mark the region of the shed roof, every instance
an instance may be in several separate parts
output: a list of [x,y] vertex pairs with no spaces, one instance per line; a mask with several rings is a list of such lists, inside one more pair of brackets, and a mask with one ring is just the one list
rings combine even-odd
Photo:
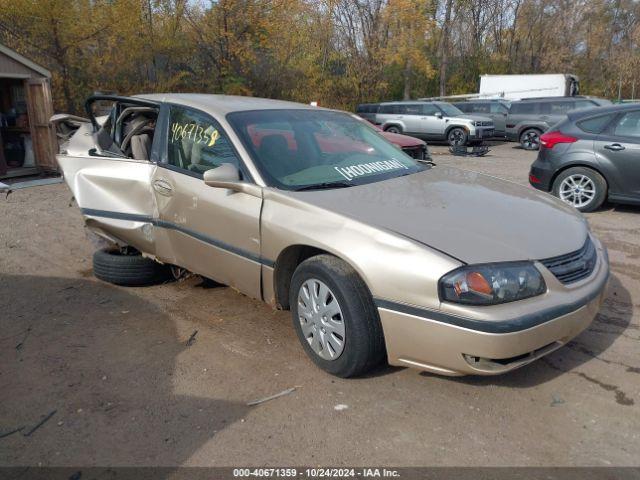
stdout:
[[39,65],[4,45],[0,43],[0,77],[28,77],[33,76],[51,78],[51,72],[45,68]]

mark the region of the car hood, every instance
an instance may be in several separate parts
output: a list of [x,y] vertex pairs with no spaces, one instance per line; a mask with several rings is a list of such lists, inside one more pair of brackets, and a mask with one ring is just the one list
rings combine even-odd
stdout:
[[425,142],[416,138],[407,135],[399,134],[388,132],[382,132],[381,130],[380,134],[386,139],[392,143],[401,147],[418,147],[426,144]]
[[482,116],[473,115],[469,115],[465,114],[466,115],[459,115],[451,118],[464,119],[473,121],[492,122],[494,121],[491,118]]
[[474,172],[439,166],[415,174],[370,184],[338,189],[287,193],[295,198],[384,230],[391,231],[432,247],[466,263],[476,263],[543,259],[572,252],[582,247],[588,234],[586,221],[579,212],[552,196],[517,184]]

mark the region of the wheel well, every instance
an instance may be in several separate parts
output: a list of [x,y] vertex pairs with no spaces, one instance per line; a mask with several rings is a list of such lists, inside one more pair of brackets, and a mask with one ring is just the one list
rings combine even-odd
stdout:
[[384,126],[384,131],[386,131],[391,127],[397,127],[401,132],[404,131],[402,125],[395,123],[389,123]]
[[448,135],[451,130],[455,128],[458,128],[464,130],[467,134],[469,133],[469,129],[462,125],[450,125],[445,131],[445,138],[448,138]]
[[541,134],[543,133],[543,129],[541,127],[535,126],[523,126],[525,127],[521,127],[518,131],[518,139],[520,142],[520,138],[525,131],[528,130],[535,130],[539,132]]
[[594,171],[601,175],[606,184],[607,190],[608,193],[609,187],[609,182],[607,178],[602,171],[597,168],[594,168],[593,165],[587,164],[577,163],[579,164],[571,164],[563,167],[556,172],[554,174],[551,179],[549,186],[550,186],[550,191],[553,192],[555,182],[558,176],[563,172],[571,168],[577,167],[586,168]]
[[277,258],[274,270],[274,285],[276,305],[284,310],[290,308],[289,301],[289,292],[293,274],[299,264],[311,257],[321,254],[327,254],[328,252],[318,248],[305,245],[293,245],[284,249]]

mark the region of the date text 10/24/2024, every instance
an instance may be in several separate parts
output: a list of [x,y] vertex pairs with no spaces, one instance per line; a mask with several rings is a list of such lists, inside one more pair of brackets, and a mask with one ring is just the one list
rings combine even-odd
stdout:
[[384,468],[306,468],[302,469],[290,468],[237,468],[233,470],[233,477],[238,478],[247,477],[286,478],[399,478],[400,474],[397,470]]

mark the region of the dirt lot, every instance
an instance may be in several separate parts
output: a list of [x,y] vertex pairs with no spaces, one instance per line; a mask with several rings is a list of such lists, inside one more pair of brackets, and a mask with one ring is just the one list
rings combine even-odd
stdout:
[[[63,184],[16,191],[0,203],[0,436],[24,425],[23,430],[0,439],[0,465],[324,465],[639,465],[640,439],[640,234],[640,208],[609,207],[588,216],[591,226],[608,247],[613,270],[607,300],[594,324],[570,345],[537,362],[508,375],[491,378],[444,378],[407,369],[383,368],[367,378],[343,381],[324,374],[305,358],[292,329],[288,312],[276,312],[225,287],[204,283],[196,278],[149,288],[119,288],[96,281],[91,274],[92,245],[85,238],[78,209],[70,204],[70,193]],[[524,184],[533,155],[507,144],[495,146],[490,155],[479,159],[451,158],[442,147],[433,147],[436,163],[456,165]],[[290,394],[252,408],[246,403],[294,387]],[[42,418],[55,411],[47,422],[27,436]],[[186,347],[187,339],[197,330],[194,344]]]

